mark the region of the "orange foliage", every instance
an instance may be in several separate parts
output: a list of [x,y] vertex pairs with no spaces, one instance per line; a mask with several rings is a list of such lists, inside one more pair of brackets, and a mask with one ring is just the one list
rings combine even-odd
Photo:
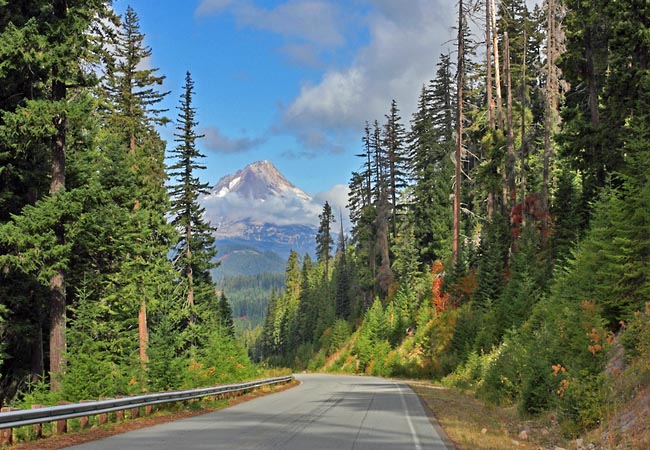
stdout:
[[610,346],[612,343],[614,338],[614,334],[610,331],[599,330],[595,328],[592,328],[591,332],[588,332],[587,335],[592,343],[588,346],[588,350],[594,355],[599,352],[603,349],[605,345]]
[[433,278],[432,287],[432,293],[433,295],[432,302],[438,314],[444,312],[450,305],[449,293],[442,293],[442,287],[444,274],[442,262],[436,261],[432,267],[432,274]]
[[[611,346],[615,335],[610,331],[600,328],[601,329],[588,325],[593,322],[587,320],[582,324],[590,341],[588,349],[593,355],[604,350],[604,348]],[[581,302],[581,306],[587,319],[593,319],[597,313],[597,307],[594,301],[585,300]]]
[[[561,398],[565,398],[564,397],[569,386],[569,379],[562,379],[559,384],[559,388],[556,390],[556,394]],[[556,377],[559,375],[566,373],[566,368],[560,364],[552,365],[553,372],[553,376]]]

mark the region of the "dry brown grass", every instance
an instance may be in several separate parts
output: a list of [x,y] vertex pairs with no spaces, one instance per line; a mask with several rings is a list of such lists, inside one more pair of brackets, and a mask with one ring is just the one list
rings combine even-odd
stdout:
[[[552,417],[533,421],[521,421],[514,407],[507,408],[487,405],[468,393],[455,389],[443,387],[420,381],[413,381],[408,383],[431,410],[441,426],[459,450],[501,450],[517,448],[529,450],[552,449],[556,447],[573,448],[559,433],[559,428],[552,422]],[[522,431],[526,432],[528,438],[519,437]]]

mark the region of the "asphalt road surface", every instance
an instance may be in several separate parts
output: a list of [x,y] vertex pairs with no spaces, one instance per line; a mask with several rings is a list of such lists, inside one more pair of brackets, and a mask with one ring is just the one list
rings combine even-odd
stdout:
[[278,393],[262,397],[219,411],[134,431],[70,448],[77,450],[161,450],[266,449],[358,449],[379,450],[420,449],[449,450],[426,414],[419,399],[407,385],[380,378],[311,374],[295,376],[301,382],[300,386]]

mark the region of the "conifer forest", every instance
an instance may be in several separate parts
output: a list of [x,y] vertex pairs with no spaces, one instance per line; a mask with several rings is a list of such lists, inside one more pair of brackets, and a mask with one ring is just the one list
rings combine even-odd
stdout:
[[[546,0],[533,8],[524,0],[458,0],[453,53],[431,47],[431,81],[411,88],[421,93],[413,116],[402,117],[396,100],[386,106],[385,117],[368,117],[355,149],[359,169],[349,175],[349,224],[325,201],[312,254],[289,254],[283,287],[274,291],[256,329],[236,333],[231,304],[210,275],[219,250],[199,199],[210,187],[198,177],[204,165],[194,99],[199,91],[188,70],[182,92],[163,91],[164,73],[140,63],[151,55],[135,9],[117,17],[108,0],[0,1],[0,403],[68,401],[194,387],[254,378],[270,367],[425,379],[470,390],[487,403],[515,405],[524,417],[554,411],[569,435],[601,425],[613,407],[650,387],[650,5],[634,0]],[[159,106],[167,95],[178,99],[175,112]],[[161,139],[162,126],[174,127],[173,142]],[[623,354],[613,368],[612,353]]]

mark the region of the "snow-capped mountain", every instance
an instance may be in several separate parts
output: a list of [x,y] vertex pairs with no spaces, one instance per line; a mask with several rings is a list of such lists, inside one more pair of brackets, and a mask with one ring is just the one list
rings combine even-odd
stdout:
[[233,175],[228,175],[222,178],[214,187],[211,191],[211,196],[221,198],[234,193],[242,197],[258,200],[265,200],[271,197],[289,198],[294,197],[308,203],[312,202],[312,198],[304,192],[292,184],[277,170],[273,164],[266,160],[253,163],[240,170]]
[[[271,251],[285,258],[292,249],[302,254],[314,251],[318,219],[323,207],[310,196],[292,184],[268,161],[259,161],[249,165],[233,174],[225,176],[200,200],[206,211],[205,218],[218,228],[215,234],[218,248],[229,249],[229,253],[217,255],[223,262],[232,256],[232,249],[245,248],[263,252]],[[279,267],[278,271],[283,271],[285,267]]]

